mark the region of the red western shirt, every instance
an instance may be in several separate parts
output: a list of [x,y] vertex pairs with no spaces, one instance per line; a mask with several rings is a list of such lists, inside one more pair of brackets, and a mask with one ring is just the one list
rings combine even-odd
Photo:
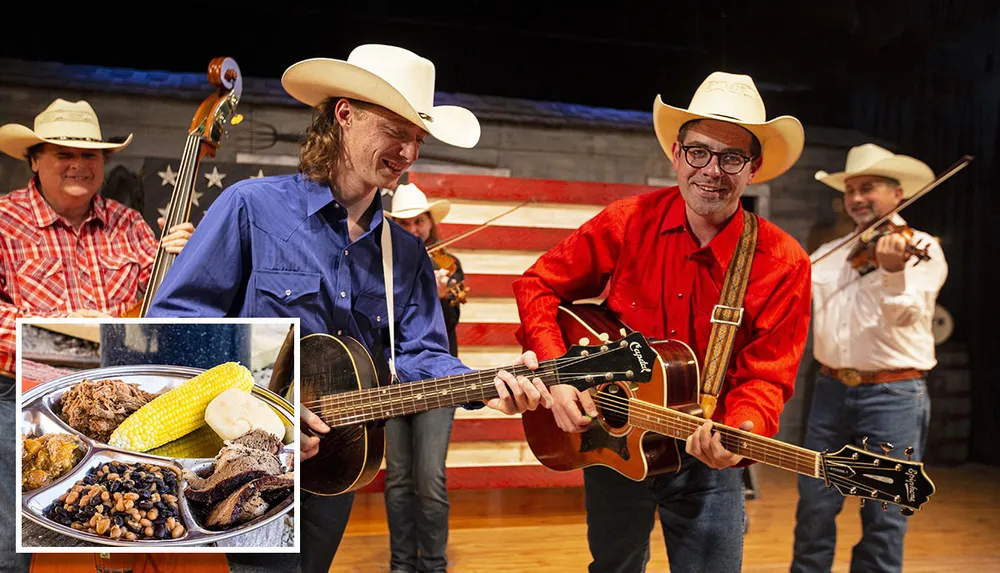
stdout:
[[[688,228],[683,199],[677,186],[615,201],[540,258],[513,285],[521,320],[516,337],[525,349],[534,350],[541,360],[559,357],[567,351],[555,320],[559,302],[600,297],[608,285],[607,306],[625,323],[648,338],[681,340],[691,347],[702,366],[712,326],[710,320],[713,307],[718,304],[726,271],[742,231],[745,213],[741,206],[715,238],[702,248]],[[797,371],[807,338],[810,314],[811,263],[805,251],[792,237],[767,220],[759,219],[758,236],[743,305],[743,320],[735,337],[730,360],[713,419],[734,428],[751,419],[754,433],[772,437],[778,430],[780,413],[793,392]]]
[[78,232],[44,200],[33,178],[28,187],[13,191],[0,199],[0,370],[13,374],[15,369],[15,351],[16,317],[66,317],[71,312],[82,309],[97,310],[113,316],[120,316],[136,305],[149,280],[158,242],[151,229],[138,212],[99,194],[93,198],[91,210]]

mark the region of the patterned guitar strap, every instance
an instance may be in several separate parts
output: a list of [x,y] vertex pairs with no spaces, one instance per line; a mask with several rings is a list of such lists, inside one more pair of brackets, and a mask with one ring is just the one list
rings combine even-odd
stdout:
[[744,309],[742,305],[757,239],[758,221],[756,215],[745,210],[744,225],[738,244],[729,264],[724,280],[719,303],[713,309],[711,319],[712,327],[702,373],[702,389],[700,397],[705,419],[710,419],[715,410],[719,393],[723,384],[736,332],[742,321]]

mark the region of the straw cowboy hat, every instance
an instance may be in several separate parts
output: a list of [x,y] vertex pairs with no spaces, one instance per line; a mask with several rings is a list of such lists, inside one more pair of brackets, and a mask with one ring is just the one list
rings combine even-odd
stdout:
[[26,160],[27,149],[39,143],[50,143],[63,146],[82,149],[106,149],[117,152],[129,145],[132,139],[131,133],[123,143],[112,143],[103,139],[97,115],[87,101],[70,102],[60,98],[54,101],[42,112],[35,117],[33,130],[18,124],[6,124],[0,128],[0,151],[21,160]]
[[821,170],[815,173],[815,178],[829,186],[842,192],[846,190],[846,179],[857,176],[870,175],[888,177],[899,181],[904,192],[903,197],[908,198],[935,179],[934,171],[926,164],[912,157],[895,154],[875,144],[867,143],[849,149],[844,171],[831,174]]
[[477,144],[481,133],[480,124],[472,111],[456,106],[434,106],[435,66],[431,61],[399,47],[369,43],[355,48],[346,61],[326,58],[307,59],[290,66],[282,76],[282,85],[292,97],[305,104],[315,106],[328,97],[345,97],[373,103],[389,109],[427,131],[438,140],[457,147],[470,148]]
[[436,223],[440,223],[445,216],[450,212],[450,202],[446,200],[439,200],[429,204],[426,195],[412,183],[398,186],[393,194],[391,203],[392,211],[386,214],[395,219],[406,219],[415,217],[426,211]]
[[798,159],[804,147],[804,130],[800,122],[792,116],[781,116],[766,122],[765,105],[751,77],[716,71],[708,76],[696,91],[687,109],[664,105],[659,94],[654,103],[653,119],[655,132],[663,149],[669,157],[680,128],[685,122],[697,119],[713,119],[737,124],[753,133],[761,143],[763,163],[752,180],[756,184],[773,179],[787,171]]

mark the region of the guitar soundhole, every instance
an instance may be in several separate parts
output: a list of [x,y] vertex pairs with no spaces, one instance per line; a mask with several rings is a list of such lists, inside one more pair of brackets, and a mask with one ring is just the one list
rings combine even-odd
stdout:
[[628,421],[628,397],[620,386],[616,384],[609,384],[598,391],[597,403],[602,417],[606,425],[613,429],[619,429],[627,425]]

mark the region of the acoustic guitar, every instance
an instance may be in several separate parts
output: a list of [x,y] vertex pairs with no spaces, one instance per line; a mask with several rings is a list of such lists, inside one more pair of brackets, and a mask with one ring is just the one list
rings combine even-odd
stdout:
[[[648,383],[654,375],[653,364],[656,354],[640,333],[633,333],[618,340],[614,344],[574,345],[560,358],[540,362],[536,371],[520,365],[407,383],[385,384],[381,382],[370,354],[360,342],[351,337],[318,333],[305,336],[300,341],[300,404],[319,416],[332,429],[326,434],[313,434],[321,437],[319,453],[300,463],[301,486],[304,490],[319,495],[332,496],[359,489],[370,483],[380,468],[385,449],[384,420],[392,418],[499,397],[493,379],[501,369],[531,378],[537,377],[546,385],[567,384],[583,390],[609,380],[626,380],[634,384]],[[303,432],[312,433],[307,425],[303,425]]]
[[[236,61],[228,57],[219,57],[211,60],[208,70],[208,81],[218,89],[203,101],[195,112],[184,147],[165,219],[163,235],[172,227],[189,221],[193,195],[202,157],[214,157],[229,124],[236,125],[242,121],[242,116],[234,113],[242,93],[242,76]],[[141,301],[122,316],[129,318],[145,317],[156,292],[177,255],[168,252],[160,244],[156,252],[149,282]]]
[[[594,465],[606,466],[635,481],[679,470],[685,439],[705,422],[699,402],[700,381],[698,361],[690,347],[678,340],[650,340],[649,344],[655,352],[652,382],[640,385],[624,379],[603,382],[588,389],[600,414],[583,433],[566,433],[558,427],[551,410],[542,408],[522,413],[522,423],[529,447],[542,465],[557,471],[570,471]],[[822,480],[843,495],[881,502],[883,511],[891,503],[901,506],[902,515],[912,515],[936,490],[920,463],[910,461],[912,447],[905,448],[906,460],[888,457],[893,445],[881,444],[886,456],[847,444],[835,453],[818,452],[713,422],[715,431],[721,433],[721,444],[729,451],[755,461]],[[557,321],[566,344],[586,344],[591,340],[602,340],[614,346],[616,337],[631,336],[632,331],[609,310],[593,304],[566,304],[558,308]]]

